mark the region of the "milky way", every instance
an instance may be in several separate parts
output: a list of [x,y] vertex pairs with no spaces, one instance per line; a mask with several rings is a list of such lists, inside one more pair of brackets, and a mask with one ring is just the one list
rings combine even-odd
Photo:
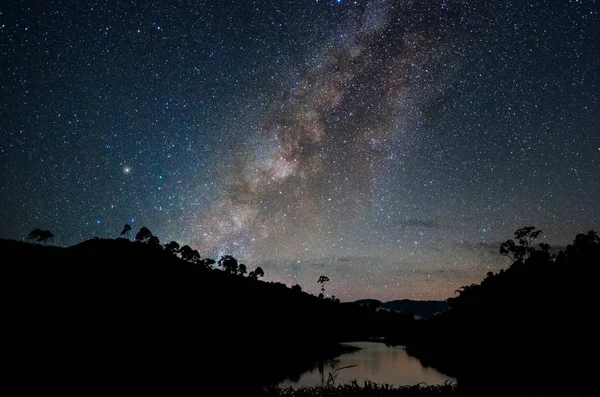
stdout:
[[592,1],[509,2],[451,1],[320,1],[178,2],[174,4],[96,2],[77,6],[67,2],[19,4],[0,7],[1,100],[0,105],[0,191],[2,195],[0,237],[21,239],[35,227],[53,230],[58,245],[70,245],[93,236],[116,237],[125,223],[150,228],[164,243],[173,240],[196,247],[204,257],[232,254],[250,267],[263,266],[267,280],[301,285],[307,292],[318,293],[317,277],[328,275],[327,292],[346,300],[370,297],[381,299],[445,299],[456,290],[508,265],[497,249],[516,229],[530,224],[544,230],[544,240],[558,247],[568,244],[577,233],[598,228],[600,185],[600,125],[598,119],[598,46],[593,33],[599,28],[597,5]]

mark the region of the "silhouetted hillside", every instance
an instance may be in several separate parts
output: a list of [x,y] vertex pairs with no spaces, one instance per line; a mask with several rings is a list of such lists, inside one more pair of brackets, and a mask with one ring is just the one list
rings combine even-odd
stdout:
[[532,243],[540,233],[532,228],[522,228],[515,233],[515,241],[509,240],[500,247],[500,253],[511,258],[514,262],[507,270],[494,274],[490,272],[481,283],[463,287],[457,292],[457,296],[447,299],[451,309],[429,319],[417,322],[408,350],[426,364],[432,365],[474,387],[496,385],[500,394],[504,387],[528,387],[540,393],[561,390],[585,392],[594,379],[591,373],[595,359],[590,349],[595,345],[597,331],[592,325],[595,321],[597,281],[595,275],[600,259],[600,240],[595,232],[577,235],[573,243],[555,257],[550,254],[550,246],[542,243],[537,249]]
[[382,302],[378,300],[374,299],[362,299],[352,302],[354,303],[361,306],[365,306],[374,308],[378,308],[381,306]]
[[448,309],[449,305],[447,301],[422,301],[408,300],[408,299],[383,302],[373,299],[363,299],[353,302],[363,306],[375,307],[381,309],[404,313],[411,313],[419,318],[427,318],[442,312]]
[[[339,354],[338,342],[385,335],[388,342],[408,345],[408,351],[423,362],[457,378],[463,387],[506,395],[511,390],[531,391],[582,390],[592,381],[591,349],[594,341],[595,269],[600,261],[600,240],[594,232],[577,235],[573,244],[554,257],[545,243],[536,248],[532,244],[538,233],[531,228],[523,228],[499,250],[515,261],[505,272],[491,273],[478,285],[465,286],[446,302],[451,308],[425,320],[413,320],[412,315],[375,310],[380,301],[367,300],[363,306],[310,295],[280,283],[269,283],[258,280],[263,270],[250,271],[227,255],[217,261],[224,271],[211,268],[216,261],[203,258],[195,251],[172,242],[161,246],[150,232],[135,235],[138,241],[92,239],[67,248],[0,240],[3,278],[6,282],[7,309],[3,321],[8,347],[9,376],[19,378],[24,391],[44,390],[80,391],[90,389],[137,391],[142,384],[146,390],[181,391],[200,384],[204,388],[222,384],[245,391],[282,380],[284,376],[303,371],[319,358]],[[416,303],[409,301],[392,301],[395,306]]]
[[402,300],[386,301],[382,306],[383,308],[400,312],[411,312],[415,315],[421,318],[429,318],[446,310],[450,307],[446,301],[424,301]]
[[316,297],[278,283],[269,283],[204,266],[202,260],[187,261],[155,245],[123,239],[110,240],[94,239],[66,248],[36,245],[0,239],[5,280],[10,280],[9,329],[11,343],[19,353],[14,365],[21,366],[50,384],[65,385],[125,382],[129,384],[142,383],[152,387],[204,383],[230,382],[234,379],[246,389],[283,380],[284,375],[303,370],[319,357],[338,354],[337,342],[384,334],[389,330],[399,333],[413,320],[401,314],[381,313],[351,304]]

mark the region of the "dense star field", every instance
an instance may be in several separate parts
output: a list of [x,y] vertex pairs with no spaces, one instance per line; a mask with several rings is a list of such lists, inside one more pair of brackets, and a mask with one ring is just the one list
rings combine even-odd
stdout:
[[598,4],[594,1],[363,0],[163,1],[58,1],[2,2],[0,12],[0,238],[22,239],[35,227],[52,230],[57,245],[67,246],[95,236],[115,238],[128,222],[135,231],[145,225],[164,243],[172,240],[197,248],[204,258],[231,254],[250,268],[262,266],[268,280],[300,285],[309,293],[319,293],[318,276],[328,275],[327,291],[344,301],[370,297],[381,299],[446,299],[460,286],[480,281],[487,273],[510,265],[498,252],[499,245],[521,227],[533,225],[544,231],[543,240],[558,248],[571,242],[577,233],[600,229],[600,157]]

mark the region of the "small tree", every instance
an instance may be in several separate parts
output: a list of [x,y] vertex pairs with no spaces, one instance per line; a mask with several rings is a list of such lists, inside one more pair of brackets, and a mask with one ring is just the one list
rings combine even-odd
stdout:
[[218,265],[222,267],[225,272],[232,274],[236,274],[238,270],[238,263],[236,259],[232,256],[230,255],[223,255],[218,261]]
[[245,264],[239,264],[238,270],[238,274],[242,276],[242,277],[247,273],[247,269]]
[[217,262],[213,259],[209,258],[206,258],[201,261],[201,263],[208,269],[212,269],[212,265],[216,263]]
[[38,228],[36,228],[30,232],[26,238],[32,240],[45,244],[48,240],[52,240],[55,236],[48,230],[42,230]]
[[129,238],[129,233],[132,229],[132,228],[129,224],[125,224],[123,230],[121,231],[120,236],[121,236],[125,235],[128,240]]
[[257,267],[257,268],[249,273],[248,277],[257,281],[258,277],[264,277],[264,272],[262,268],[261,267]]

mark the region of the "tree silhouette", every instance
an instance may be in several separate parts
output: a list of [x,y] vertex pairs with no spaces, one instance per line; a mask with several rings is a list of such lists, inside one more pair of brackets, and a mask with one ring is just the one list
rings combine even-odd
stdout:
[[336,303],[340,303],[340,299],[338,297],[337,299],[335,295],[333,295],[328,299],[335,303],[338,304]]
[[194,262],[200,259],[200,256],[197,250],[192,249],[189,245],[185,245],[179,249],[179,255],[180,253],[182,259],[187,261],[190,262]]
[[[528,258],[534,250],[531,243],[543,232],[540,230],[535,230],[534,226],[520,228],[514,232],[517,242],[511,239],[503,243],[500,248],[500,254],[508,257],[514,262],[524,261]],[[550,248],[548,244],[548,249]]]
[[162,246],[160,245],[160,241],[158,237],[153,235],[148,238],[147,244],[153,248],[162,249]]
[[164,251],[169,254],[174,255],[176,255],[179,251],[180,246],[179,245],[177,242],[173,241],[170,242],[164,245]]
[[[565,260],[575,261],[579,262],[579,266],[583,266],[589,264],[594,264],[598,263],[598,257],[600,257],[600,238],[596,231],[590,230],[585,234],[581,233],[577,234],[572,244],[568,245],[564,253],[560,252],[559,254],[561,262],[565,262]],[[593,256],[595,252],[597,256]]]
[[247,269],[245,264],[239,264],[238,270],[238,274],[242,276],[247,273]]
[[261,267],[257,267],[255,270],[251,271],[248,275],[249,278],[256,280],[259,278],[257,277],[264,277],[264,272],[262,268]]
[[30,232],[26,238],[32,240],[43,243],[45,243],[49,240],[53,240],[54,236],[49,230],[42,230],[38,228],[36,228]]
[[302,289],[300,285],[298,284],[296,284],[291,287],[292,292],[293,291],[298,293],[303,291],[302,290]]
[[208,269],[212,269],[212,265],[216,263],[217,262],[213,259],[209,258],[206,258],[201,261],[201,263]]
[[148,242],[153,235],[149,229],[145,227],[141,227],[137,234],[136,233],[135,240],[137,242]]
[[322,276],[324,275],[320,276],[317,282],[322,284],[321,291],[319,298],[323,298],[325,295],[325,290],[324,283],[330,281],[330,279],[326,276]]
[[238,270],[238,263],[236,259],[232,256],[230,255],[223,255],[218,261],[218,265],[222,267],[225,272],[232,274],[236,274]]
[[132,229],[132,228],[129,224],[125,224],[123,230],[121,231],[120,236],[121,236],[125,235],[128,240],[129,238],[129,233]]
[[586,234],[582,234],[582,233],[576,235],[573,246],[585,246],[586,248],[595,244],[600,244],[600,238],[597,233],[593,230],[589,230]]

